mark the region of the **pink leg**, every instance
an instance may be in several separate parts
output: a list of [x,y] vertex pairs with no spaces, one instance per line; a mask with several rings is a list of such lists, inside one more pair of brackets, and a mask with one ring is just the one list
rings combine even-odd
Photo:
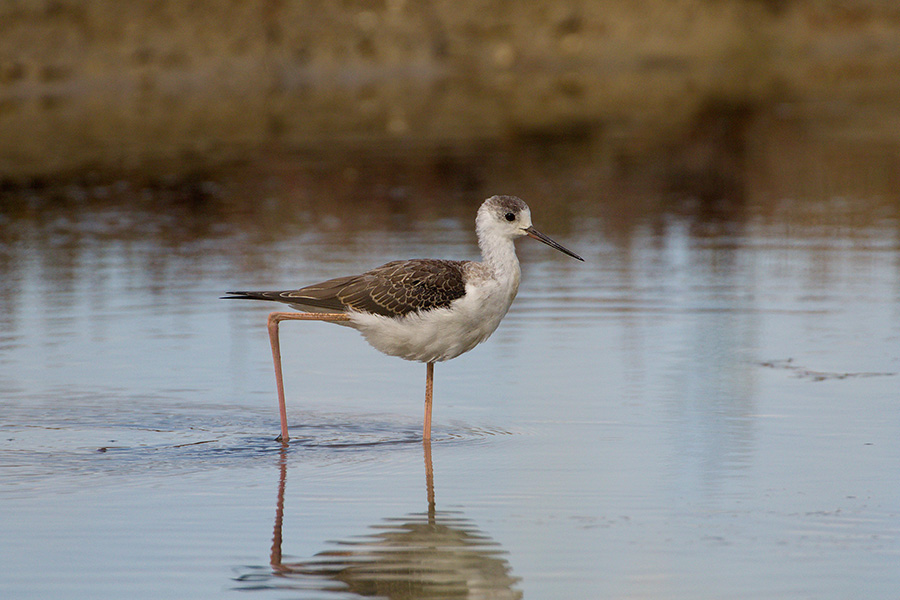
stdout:
[[279,322],[285,320],[298,320],[309,321],[314,320],[330,322],[349,321],[349,316],[344,313],[301,313],[273,312],[268,315],[268,330],[273,358],[281,422],[281,432],[280,441],[286,446],[289,441],[281,359],[279,335]]
[[430,443],[431,435],[432,405],[433,389],[433,384],[434,362],[427,362],[426,381],[425,414],[424,418],[423,431],[423,440]]
[[433,525],[435,518],[435,505],[434,480],[430,440],[423,440],[423,444],[426,478],[426,489],[428,504],[428,511],[429,523]]

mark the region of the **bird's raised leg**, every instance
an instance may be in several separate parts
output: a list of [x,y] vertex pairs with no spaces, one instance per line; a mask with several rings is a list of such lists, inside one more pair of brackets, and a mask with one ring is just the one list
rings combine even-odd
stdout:
[[279,404],[281,424],[281,432],[280,441],[286,445],[289,441],[281,359],[279,335],[279,322],[286,320],[321,321],[332,322],[347,321],[351,318],[346,313],[314,313],[284,312],[273,312],[269,314],[267,324],[273,358]]
[[432,403],[433,389],[433,384],[434,362],[427,362],[426,380],[425,411],[423,429],[423,440],[430,443],[431,435]]

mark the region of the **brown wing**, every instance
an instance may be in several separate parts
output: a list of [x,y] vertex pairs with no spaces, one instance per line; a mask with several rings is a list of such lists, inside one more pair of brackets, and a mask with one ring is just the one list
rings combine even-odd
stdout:
[[451,302],[465,294],[465,284],[463,274],[463,261],[419,259],[391,262],[359,275],[337,278],[296,290],[275,292],[231,292],[231,298],[241,298],[279,301],[300,307],[306,307],[342,312],[348,309],[363,312],[392,316],[402,315],[411,312],[449,306]]

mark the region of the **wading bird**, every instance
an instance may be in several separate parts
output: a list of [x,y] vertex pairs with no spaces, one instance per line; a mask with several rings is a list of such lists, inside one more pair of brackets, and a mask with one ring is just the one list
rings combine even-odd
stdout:
[[426,363],[426,393],[423,438],[430,441],[434,363],[455,358],[484,341],[495,331],[517,294],[521,272],[514,245],[516,238],[528,236],[579,260],[583,259],[535,229],[532,224],[530,208],[520,199],[512,196],[493,196],[482,203],[476,215],[476,231],[483,262],[427,259],[393,261],[362,274],[342,277],[294,290],[282,291],[229,291],[225,299],[249,299],[281,302],[303,312],[274,312],[269,315],[268,327],[274,363],[281,421],[281,441],[286,444],[289,440],[283,382],[278,326],[282,320],[318,320],[338,323],[357,329],[374,348],[388,355]]

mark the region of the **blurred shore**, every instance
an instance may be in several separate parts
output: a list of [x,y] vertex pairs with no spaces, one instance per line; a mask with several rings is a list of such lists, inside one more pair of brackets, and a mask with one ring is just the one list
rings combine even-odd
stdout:
[[174,181],[231,166],[305,153],[327,156],[429,151],[540,140],[576,139],[625,162],[660,153],[684,153],[676,161],[688,166],[711,155],[740,155],[748,125],[763,115],[798,117],[843,138],[896,144],[900,138],[900,5],[888,0],[821,1],[805,0],[680,0],[597,2],[403,1],[327,3],[262,0],[225,3],[213,0],[122,3],[116,0],[14,0],[0,5],[0,184],[17,187],[64,181],[109,181],[119,177]]

